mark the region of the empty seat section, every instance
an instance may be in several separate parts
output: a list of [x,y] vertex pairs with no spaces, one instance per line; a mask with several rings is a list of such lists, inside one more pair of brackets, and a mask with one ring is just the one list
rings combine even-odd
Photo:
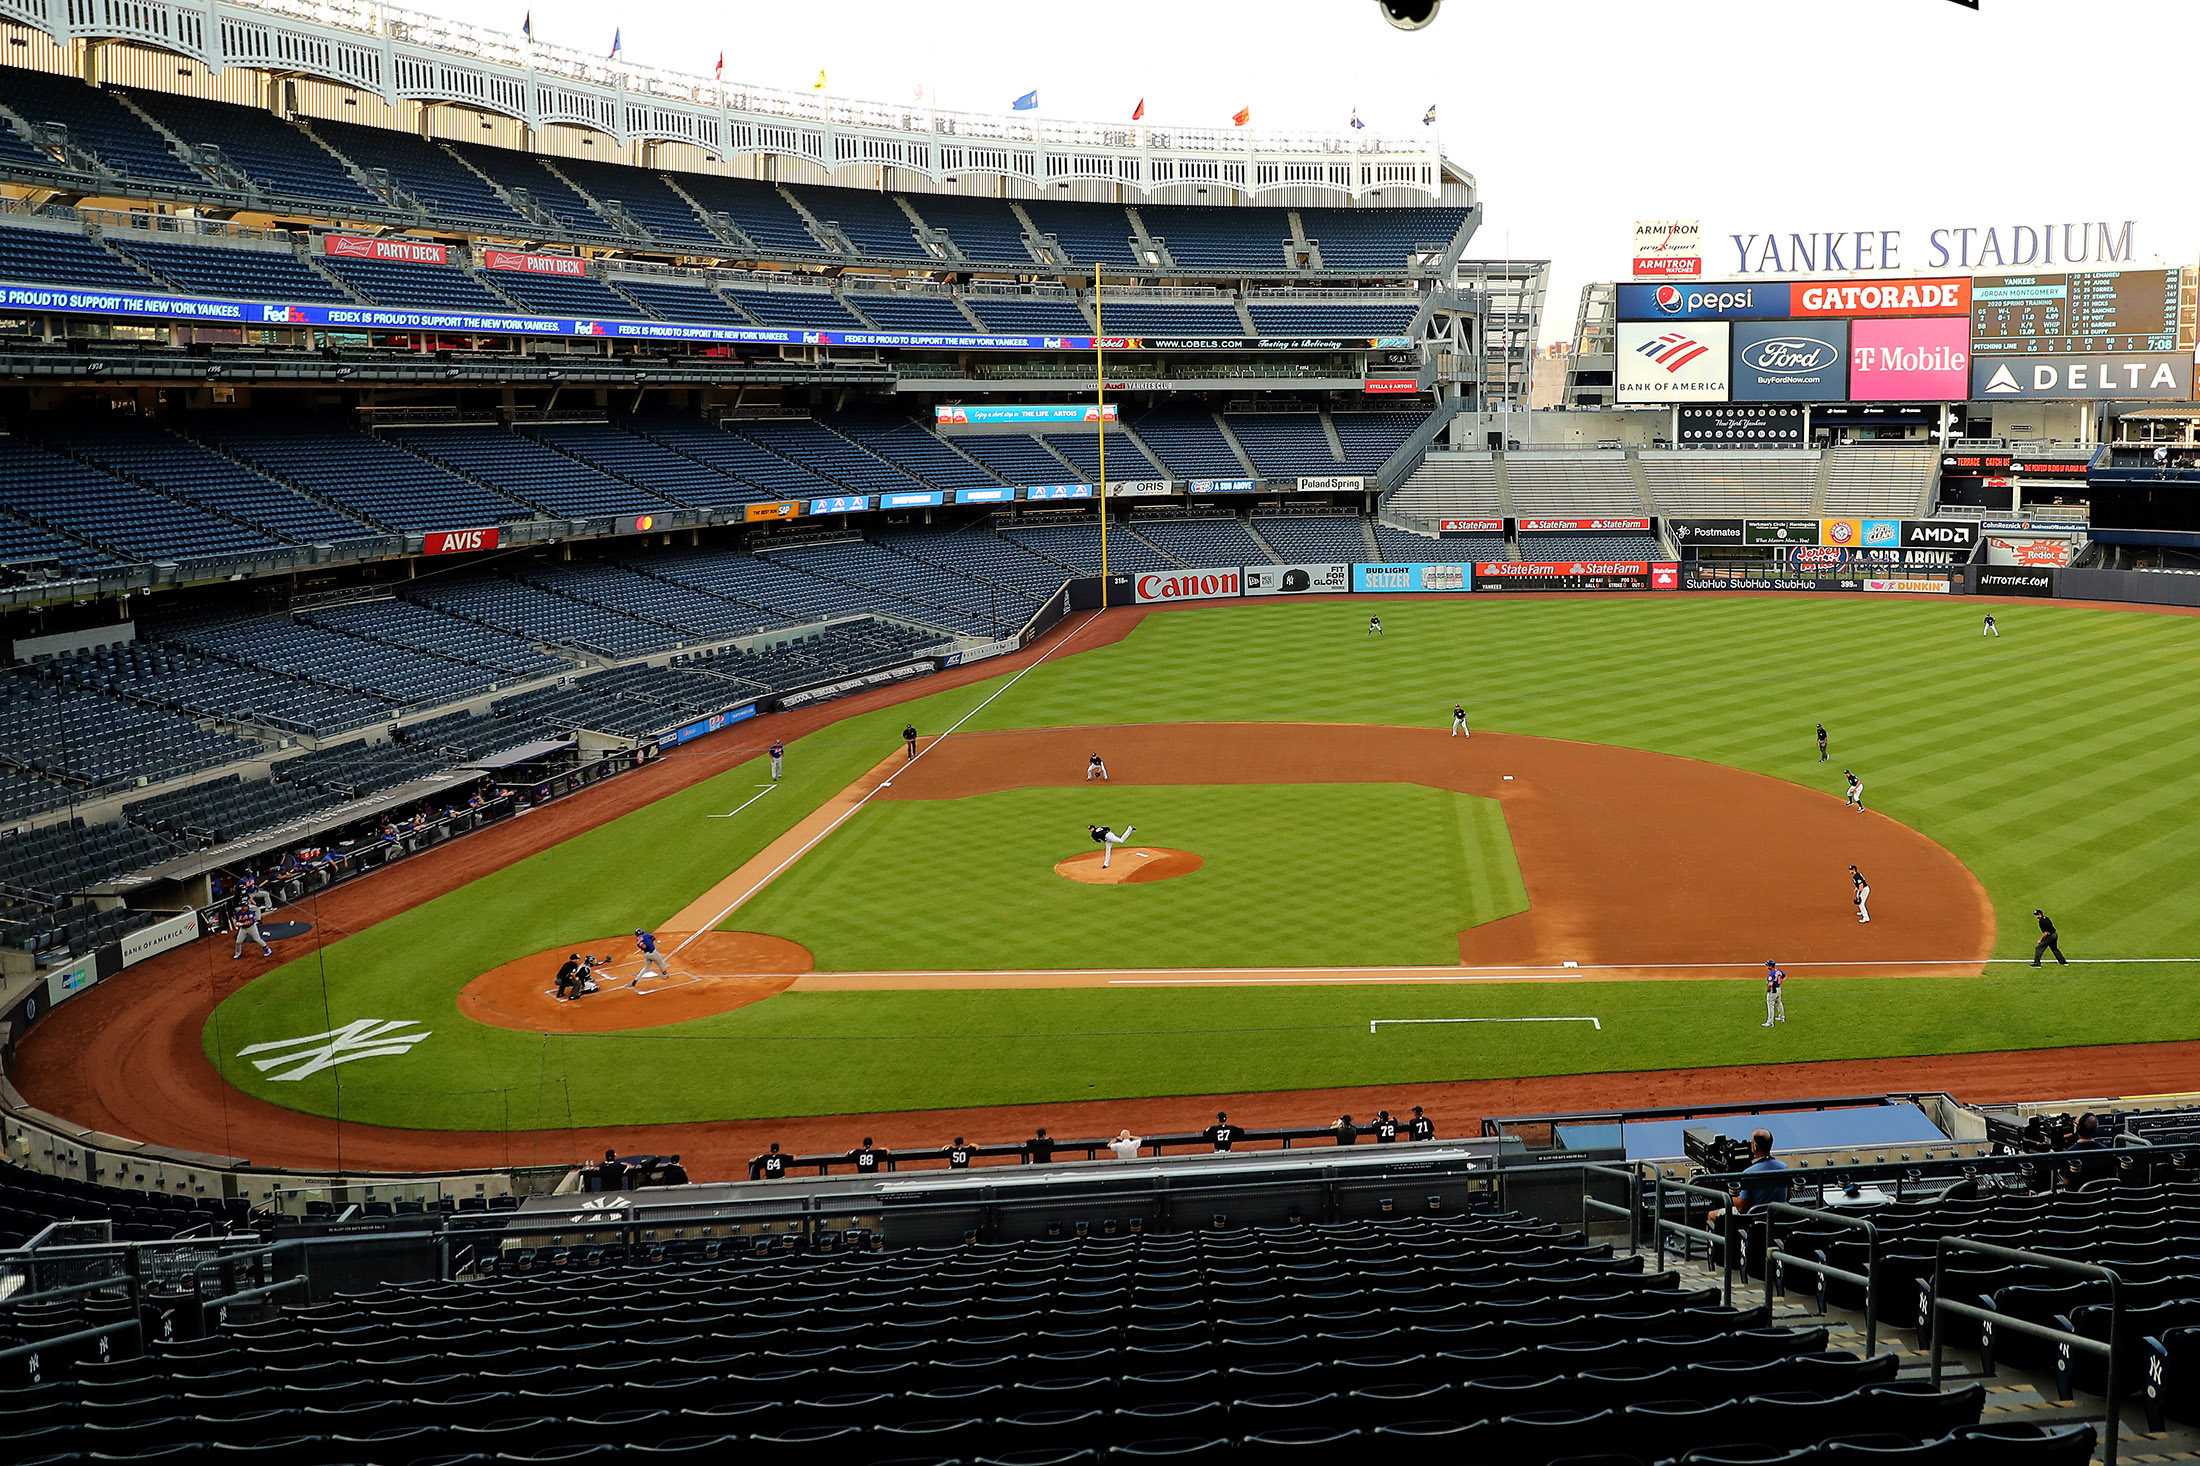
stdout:
[[955,442],[969,455],[1005,482],[1020,485],[1073,484],[1086,481],[1082,474],[1049,451],[1039,439],[1027,434],[972,433],[958,436]]
[[97,547],[68,538],[11,515],[0,513],[0,567],[23,568],[57,562],[66,572],[79,573],[114,564],[114,557]]
[[1234,306],[1224,301],[1163,297],[1128,298],[1111,295],[1104,300],[1101,314],[1102,324],[1107,334],[1226,338],[1243,338],[1248,334]]
[[758,557],[862,589],[879,609],[922,622],[976,635],[999,635],[1020,626],[1037,606],[1012,590],[971,579],[859,538],[760,551]]
[[60,126],[73,141],[119,174],[143,183],[204,190],[208,182],[175,154],[166,139],[107,91],[68,77],[13,67],[0,69],[0,94],[6,106],[36,126]]
[[720,639],[751,633],[770,622],[749,606],[649,577],[614,561],[595,560],[564,562],[533,560],[515,563],[506,572],[513,578],[596,607],[669,629],[681,643]]
[[669,321],[692,322],[748,327],[758,324],[752,318],[703,285],[621,274],[610,281],[619,293],[632,298],[650,314]]
[[187,560],[254,557],[281,550],[285,543],[266,533],[152,491],[81,462],[16,439],[0,438],[0,506],[14,515],[65,534],[87,539],[127,558],[143,560]]
[[1252,526],[1284,562],[1313,563],[1361,563],[1371,554],[1362,527],[1363,521],[1355,516],[1255,516]]
[[711,467],[754,490],[745,501],[842,495],[848,488],[735,432],[683,413],[642,414],[628,421],[628,429]]
[[400,428],[389,432],[390,441],[559,518],[593,518],[658,512],[677,506],[663,495],[612,476],[525,436],[492,425]]
[[394,130],[316,119],[308,123],[309,129],[366,172],[381,170],[436,217],[510,231],[521,218],[482,177],[456,158],[441,142]]
[[679,550],[649,557],[646,573],[656,578],[768,612],[780,622],[794,623],[861,614],[879,608],[877,595],[834,578],[815,574],[773,558],[702,550]]
[[1937,453],[1931,446],[1916,447],[1845,444],[1832,449],[1824,502],[1825,514],[1837,516],[1912,518],[1927,512]]
[[[67,161],[59,150],[28,139],[17,133],[12,126],[0,122],[0,167],[11,173],[81,176],[78,169]],[[4,85],[5,77],[0,75],[0,85]]]
[[788,255],[841,257],[838,251],[825,246],[811,234],[804,220],[772,183],[700,174],[681,174],[681,186],[710,214],[719,214],[755,244],[766,258]]
[[390,598],[320,607],[297,613],[298,619],[334,632],[491,669],[509,679],[546,675],[564,670],[571,664],[538,649],[530,642],[512,633],[461,620],[406,601]]
[[1324,270],[1351,270],[1374,274],[1396,274],[1406,268],[1412,255],[1421,250],[1443,251],[1471,216],[1471,211],[1457,208],[1303,208],[1298,211],[1304,236],[1318,247]]
[[1317,413],[1233,413],[1228,418],[1230,428],[1262,477],[1282,478],[1303,475],[1335,475],[1346,467],[1334,455]]
[[455,142],[448,144],[464,160],[521,204],[529,202],[548,213],[562,229],[576,236],[606,241],[624,240],[617,228],[591,208],[584,197],[554,172],[547,158],[472,142]]
[[193,149],[218,148],[221,156],[270,196],[327,202],[338,209],[364,206],[380,212],[388,205],[353,179],[341,162],[298,127],[262,109],[128,87],[122,94]]
[[0,226],[0,278],[32,285],[68,286],[136,292],[158,291],[158,283],[79,233]]
[[868,329],[836,299],[824,291],[806,290],[781,291],[733,287],[726,293],[761,324],[770,327],[808,329]]
[[1158,408],[1131,424],[1143,444],[1176,476],[1188,478],[1240,479],[1248,473],[1211,413],[1179,408]]
[[177,244],[117,231],[107,237],[112,245],[165,281],[186,291],[239,298],[299,302],[350,303],[350,297],[291,254],[216,246]]
[[194,718],[177,712],[172,698],[138,696],[142,678],[188,677],[198,658],[171,659],[167,650],[133,642],[57,656],[47,663],[13,668],[0,683],[0,740],[11,762],[28,770],[91,787],[141,779],[156,782],[262,753],[263,746],[250,740],[201,728]]
[[1043,201],[1024,201],[1022,208],[1040,234],[1052,235],[1074,264],[1114,263],[1137,267],[1145,264],[1134,249],[1131,221],[1125,208],[1110,204]]
[[[1111,481],[1156,479],[1166,476],[1126,433],[1110,430],[1106,440],[1107,477]],[[1100,476],[1100,435],[1095,432],[1049,432],[1042,440],[1075,467],[1081,480],[1098,484]]]
[[[1063,566],[1081,576],[1098,575],[1101,557],[1100,529],[1097,519],[1062,522],[1020,522],[1001,525],[1001,535]],[[1183,568],[1129,530],[1127,525],[1110,522],[1108,540],[1109,570],[1136,573]]]
[[1426,419],[1426,414],[1418,411],[1384,411],[1362,412],[1345,411],[1332,413],[1331,422],[1344,453],[1346,472],[1373,475],[1402,447]]
[[996,488],[999,481],[928,429],[912,421],[883,413],[842,413],[826,419],[827,426],[874,455],[884,459],[925,482],[946,490]]
[[1450,518],[1502,519],[1506,513],[1494,459],[1486,452],[1431,451],[1409,477],[1385,501],[1385,507],[1396,514],[1428,521]]
[[1438,537],[1413,533],[1388,525],[1378,523],[1372,527],[1384,560],[1393,563],[1433,562],[1440,563],[1466,563],[1503,559],[1508,553],[1503,535],[1462,535]]
[[558,159],[557,168],[569,181],[601,204],[615,205],[656,239],[668,245],[712,255],[723,253],[726,244],[707,228],[686,200],[656,171],[629,165],[586,159]]
[[1646,561],[1662,558],[1662,553],[1655,538],[1646,534],[1537,534],[1521,533],[1518,540],[1521,556],[1526,560],[1569,561],[1591,560]]
[[815,420],[807,418],[729,419],[727,428],[797,464],[809,467],[841,484],[867,493],[922,491],[930,487],[899,468],[872,455]]
[[1645,514],[1629,463],[1623,453],[1597,450],[1536,453],[1532,451],[1508,453],[1504,464],[1516,513],[1523,517],[1581,517],[1640,516]]
[[973,292],[965,295],[964,303],[991,331],[1001,334],[1059,334],[1069,336],[1086,336],[1092,332],[1092,324],[1076,298],[1070,295],[1038,295]]
[[1816,451],[1644,450],[1637,456],[1657,507],[1665,514],[1715,516],[1812,516],[1820,454]]
[[944,531],[876,530],[868,537],[899,552],[955,571],[972,579],[1017,589],[1035,604],[1055,592],[1069,572],[1064,567],[994,532],[990,522]]
[[188,430],[208,444],[308,493],[390,529],[417,531],[492,525],[534,517],[532,508],[443,468],[378,437],[329,423],[269,416],[208,414],[189,420]]
[[1162,243],[1177,266],[1194,270],[1236,270],[1272,274],[1292,266],[1288,250],[1293,238],[1288,216],[1283,209],[1258,207],[1205,207],[1193,205],[1140,205],[1138,212],[1147,234]]
[[514,309],[465,272],[451,267],[323,255],[321,266],[342,280],[353,291],[373,304],[398,309],[442,310],[509,315]]
[[1417,301],[1308,302],[1256,296],[1248,300],[1247,307],[1262,337],[1379,337],[1404,335],[1418,311]]
[[903,260],[931,260],[931,256],[917,240],[913,223],[890,195],[861,189],[791,185],[787,189],[811,214],[825,224],[837,226],[861,255]]
[[963,255],[972,262],[1030,266],[1034,259],[1023,241],[1023,226],[1008,201],[950,196],[918,195],[906,197],[929,226],[946,233]]
[[165,617],[147,630],[154,639],[247,667],[256,667],[404,706],[419,706],[456,700],[485,690],[496,678],[488,669],[397,646],[351,637],[311,624],[244,613],[212,612]]
[[527,435],[583,462],[654,491],[677,503],[700,507],[722,506],[754,501],[750,486],[655,442],[606,423],[542,424],[525,430]]
[[498,290],[518,300],[525,309],[546,314],[575,316],[584,318],[641,319],[645,314],[638,306],[590,275],[570,276],[510,270],[486,271],[486,277]]
[[977,330],[949,296],[898,292],[891,294],[850,294],[848,303],[883,330],[916,332],[932,334],[973,335]]
[[571,596],[489,572],[455,572],[406,585],[403,596],[453,616],[511,632],[542,643],[569,646],[606,656],[630,656],[668,650],[690,639],[678,631]]
[[1139,536],[1179,561],[1198,568],[1270,563],[1272,559],[1265,547],[1258,543],[1241,522],[1233,518],[1138,518],[1132,525]]

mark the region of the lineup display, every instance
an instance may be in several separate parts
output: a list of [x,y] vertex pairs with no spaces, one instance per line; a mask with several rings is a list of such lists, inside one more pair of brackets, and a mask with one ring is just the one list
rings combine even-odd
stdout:
[[2060,356],[2190,350],[2194,341],[2179,328],[2183,272],[2175,269],[2142,269],[1987,277],[1974,281],[1972,321],[1973,354],[1978,357],[2043,355]]

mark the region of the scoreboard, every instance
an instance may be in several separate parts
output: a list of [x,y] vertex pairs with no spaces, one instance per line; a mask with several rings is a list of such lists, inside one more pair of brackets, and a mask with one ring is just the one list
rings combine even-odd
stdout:
[[2190,269],[2142,269],[1985,277],[1973,281],[1972,350],[1974,357],[2017,356],[2070,356],[2115,353],[2192,351],[2194,270]]

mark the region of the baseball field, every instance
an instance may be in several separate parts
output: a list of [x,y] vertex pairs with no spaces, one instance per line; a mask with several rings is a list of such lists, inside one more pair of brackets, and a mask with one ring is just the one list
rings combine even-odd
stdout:
[[[357,930],[324,918],[318,947],[243,983],[228,970],[195,1043],[240,1102],[399,1130],[511,1132],[2026,1050],[2200,1039],[2196,701],[2200,620],[2048,603],[2006,607],[1999,639],[1981,638],[1978,604],[1925,597],[1491,597],[1386,602],[1378,639],[1359,599],[1214,605],[1074,619],[1009,671],[827,720],[789,741],[785,779],[769,788],[770,719],[688,745],[686,786]],[[1089,824],[1137,828],[1111,865],[1184,852],[1162,879],[1066,880],[1056,864],[1092,852]],[[574,1005],[552,1001],[550,972],[575,950],[610,956],[608,990]],[[630,989],[635,927],[660,932],[673,976]],[[2032,971],[2035,906],[2057,919],[2072,966]],[[1766,958],[1788,970],[1785,1025],[1761,1028]],[[1869,925],[1850,906],[1849,864],[1873,882]],[[51,1072],[68,1009],[33,1036]],[[1866,813],[1841,803],[1844,768],[1864,780]],[[1453,702],[1467,706],[1473,737],[1447,736]],[[898,734],[908,720],[927,738],[911,764]],[[1107,757],[1110,782],[1084,781],[1091,752]],[[1821,764],[1811,728],[1829,728],[1832,758]]]

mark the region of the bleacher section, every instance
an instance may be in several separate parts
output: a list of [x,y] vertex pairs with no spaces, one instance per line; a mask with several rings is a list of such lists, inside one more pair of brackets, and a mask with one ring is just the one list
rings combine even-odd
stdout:
[[1235,518],[1137,518],[1132,526],[1140,537],[1186,565],[1198,567],[1237,566],[1272,562],[1267,549]]
[[1824,501],[1824,514],[1836,517],[1918,517],[1929,512],[1932,483],[1939,451],[1931,446],[1888,446],[1853,444],[1833,448]]
[[554,423],[528,427],[525,434],[554,449],[626,481],[643,486],[675,502],[698,507],[718,507],[739,504],[752,498],[743,483],[647,439],[602,423]]
[[1265,337],[1310,337],[1373,338],[1404,335],[1419,310],[1416,301],[1378,301],[1360,302],[1320,300],[1301,302],[1273,296],[1253,297],[1246,303],[1260,334]]
[[[1098,519],[1063,521],[1020,522],[1000,525],[999,534],[1079,575],[1090,576],[1100,573],[1101,539]],[[1108,536],[1108,561],[1110,572],[1140,573],[1184,568],[1133,532],[1127,524],[1111,520]]]
[[1524,517],[1639,517],[1647,514],[1624,452],[1591,450],[1538,453],[1513,451],[1505,456],[1504,469],[1516,515]]
[[[240,1199],[191,1198],[103,1185],[68,1177],[50,1176],[23,1166],[0,1160],[0,1248],[17,1248],[55,1221],[105,1219],[113,1222],[115,1238],[127,1242],[159,1240],[200,1229],[214,1235],[245,1219],[246,1204]],[[30,1331],[43,1333],[46,1320],[40,1319]],[[62,1407],[54,1419],[76,1413]]]
[[981,263],[1011,264],[1028,269],[1034,261],[1023,241],[1023,226],[1008,201],[944,195],[916,195],[908,198],[929,225],[947,234],[967,259]]
[[197,668],[198,660],[139,643],[124,643],[12,668],[0,683],[0,759],[27,771],[87,787],[158,781],[219,766],[260,752],[260,744],[200,728],[193,720],[161,710],[163,699],[145,695],[139,679],[174,675],[187,680]]
[[1530,561],[1581,561],[1585,560],[1648,561],[1661,559],[1663,554],[1655,537],[1647,534],[1522,534],[1517,538],[1521,557]]
[[612,282],[619,293],[635,300],[650,314],[667,320],[745,326],[756,324],[749,316],[701,283],[621,274]]
[[1103,324],[1108,335],[1214,338],[1242,338],[1248,334],[1234,306],[1225,301],[1160,297],[1122,298],[1111,296],[1104,300],[1102,308]]
[[1019,485],[1076,483],[1097,475],[1088,475],[1049,452],[1039,439],[1027,434],[969,434],[958,439],[959,446],[970,456],[1006,482]]
[[725,249],[724,242],[704,225],[693,209],[657,171],[620,164],[583,159],[561,158],[555,164],[558,172],[597,203],[626,216],[664,245],[714,255]]
[[138,88],[122,88],[119,93],[195,150],[218,149],[222,159],[246,175],[270,198],[319,201],[332,207],[341,218],[346,207],[384,209],[384,201],[357,184],[338,160],[298,128],[266,111]]
[[157,282],[77,232],[0,226],[0,278],[22,283],[142,292],[157,288]]
[[161,862],[182,850],[177,842],[128,824],[89,824],[78,818],[66,822],[0,834],[0,894],[51,905],[61,902],[67,895]]
[[427,530],[463,525],[491,525],[533,517],[530,507],[455,474],[378,437],[317,421],[259,415],[203,414],[188,421],[187,430],[219,452],[229,454],[315,497],[394,530]]
[[1427,415],[1419,412],[1378,411],[1338,411],[1331,414],[1332,425],[1344,452],[1344,472],[1366,476],[1375,475],[1427,420]]
[[1446,452],[1430,452],[1416,469],[1384,502],[1387,512],[1431,522],[1446,518],[1503,518],[1507,512],[1494,458],[1483,452]]
[[386,172],[397,185],[421,202],[431,214],[454,221],[508,231],[520,225],[520,217],[481,176],[458,160],[442,143],[389,129],[315,119],[308,124],[311,131],[371,176],[376,169]]
[[1259,207],[1222,211],[1201,206],[1140,204],[1138,212],[1147,234],[1163,245],[1172,261],[1188,270],[1241,270],[1249,274],[1270,274],[1292,267],[1288,251],[1292,239],[1289,220],[1285,210]]
[[869,493],[923,491],[928,485],[860,448],[856,444],[811,418],[746,418],[728,420],[725,428],[794,463],[806,466],[846,487]]
[[1166,407],[1154,409],[1130,425],[1139,438],[1174,476],[1185,478],[1237,479],[1248,474],[1211,413],[1184,408]]
[[1817,450],[1781,451],[1642,450],[1638,458],[1660,514],[1683,516],[1731,517],[1744,515],[1794,517],[1815,515],[1813,502],[1820,455]]
[[37,127],[60,126],[70,139],[118,175],[146,185],[193,191],[207,189],[208,181],[177,157],[165,139],[109,93],[72,78],[11,66],[0,70],[0,103]]
[[174,243],[120,230],[107,234],[107,242],[168,284],[193,294],[306,303],[352,304],[348,296],[293,255],[263,250]]
[[407,587],[407,598],[455,617],[512,632],[544,644],[568,646],[606,656],[628,656],[668,650],[688,639],[669,628],[529,584],[523,584],[485,572],[459,572]]
[[652,414],[629,420],[629,430],[707,465],[747,488],[744,501],[840,494],[844,486],[777,455],[742,436],[684,414]]
[[975,292],[964,296],[965,304],[993,332],[1001,334],[1059,334],[1071,336],[1089,335],[1094,327],[1075,297],[1066,295],[1017,295]]
[[1396,563],[1434,562],[1439,563],[1472,563],[1506,558],[1506,543],[1502,535],[1460,535],[1437,537],[1407,531],[1387,524],[1377,523],[1372,528],[1385,561]]
[[547,314],[615,318],[640,318],[646,315],[638,306],[593,276],[562,276],[510,270],[493,270],[484,274],[495,288],[519,301],[525,310]]
[[496,679],[489,669],[382,642],[352,637],[305,622],[287,622],[241,613],[203,613],[161,619],[146,632],[157,641],[242,665],[275,668],[292,677],[372,697],[404,708],[456,701],[486,690]]
[[616,227],[590,207],[584,197],[552,171],[550,159],[472,142],[454,142],[446,144],[465,162],[514,199],[524,198],[549,214],[559,226],[575,236],[609,243],[623,240]]
[[990,523],[979,523],[944,532],[878,531],[869,536],[877,543],[906,556],[927,562],[979,582],[1007,587],[1034,604],[1055,592],[1069,573],[1064,567],[997,533]]
[[320,260],[322,267],[338,277],[350,289],[372,304],[393,308],[420,308],[510,315],[513,308],[464,271],[442,266],[323,255]]
[[[1107,478],[1112,482],[1127,480],[1149,480],[1167,477],[1126,433],[1111,430],[1106,438]],[[1073,481],[1087,481],[1097,484],[1100,479],[1100,435],[1096,432],[1048,432],[1042,441],[1071,463],[1076,471]]]
[[124,558],[148,561],[245,558],[272,553],[284,547],[281,541],[236,521],[152,491],[84,463],[14,438],[0,438],[0,507],[23,521],[95,544]]
[[486,425],[392,429],[387,436],[396,445],[558,517],[587,519],[660,512],[676,506],[664,495],[608,475],[528,437]]
[[833,415],[825,424],[864,450],[891,463],[927,483],[943,489],[982,489],[996,486],[997,480],[919,423],[882,413],[850,413]]
[[1044,201],[1023,201],[1022,210],[1042,235],[1052,235],[1074,265],[1089,267],[1097,262],[1136,266],[1142,263],[1133,249],[1131,220],[1123,208],[1113,205]]
[[741,308],[764,326],[809,329],[865,329],[863,324],[834,296],[819,290],[769,290],[734,287],[727,292]]
[[865,591],[865,604],[925,625],[939,626],[972,635],[994,637],[1019,627],[1037,609],[1035,603],[1012,591],[967,580],[865,540],[853,539],[760,551],[758,558]]
[[950,297],[909,292],[850,294],[846,302],[883,330],[939,334],[972,335],[977,330]]
[[391,598],[313,607],[296,613],[299,621],[334,632],[488,669],[504,681],[543,676],[564,670],[569,664],[536,648],[530,641],[509,633],[441,615],[419,604]]
[[928,260],[932,257],[917,241],[912,222],[890,195],[858,189],[790,185],[787,191],[824,225],[837,227],[862,255],[885,259]]
[[767,255],[824,256],[839,258],[838,252],[827,248],[812,235],[802,217],[771,183],[709,175],[681,174],[680,184],[708,214],[720,214]]
[[[20,904],[0,905],[0,947],[29,955],[42,964],[63,963],[90,954],[134,931],[163,919],[161,913],[120,906],[100,907],[87,900],[58,905]],[[10,1204],[4,1191],[0,1191],[0,1209]]]
[[1305,475],[1334,475],[1345,471],[1345,465],[1336,458],[1318,413],[1232,413],[1226,417],[1230,428],[1262,477],[1282,479]]
[[1405,270],[1414,251],[1425,246],[1440,250],[1449,244],[1470,216],[1466,209],[1444,208],[1303,208],[1298,211],[1304,235],[1319,247],[1324,270],[1354,270],[1370,275],[1394,275]]
[[1365,561],[1371,553],[1358,516],[1254,516],[1250,525],[1285,563],[1357,563]]

